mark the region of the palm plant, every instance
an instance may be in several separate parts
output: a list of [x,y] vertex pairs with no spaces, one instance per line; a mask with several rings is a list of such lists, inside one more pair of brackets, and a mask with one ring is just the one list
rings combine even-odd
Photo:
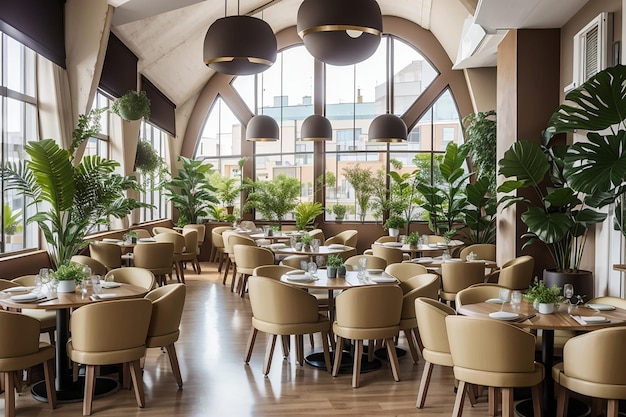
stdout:
[[297,200],[301,192],[300,180],[281,174],[272,180],[258,181],[253,181],[247,178],[244,182],[244,188],[248,193],[248,197],[244,206],[244,210],[254,209],[259,211],[264,219],[277,222],[280,228],[283,219],[286,214],[294,210],[298,203]]
[[316,218],[320,214],[324,213],[324,208],[321,203],[317,202],[300,202],[295,208],[295,218],[296,228],[299,230],[304,230],[308,224]]
[[120,163],[97,156],[85,156],[78,165],[74,165],[74,150],[85,140],[99,131],[99,118],[101,111],[97,110],[85,115],[80,115],[78,126],[73,132],[73,142],[70,150],[63,149],[52,139],[29,142],[24,149],[31,159],[16,163],[7,163],[1,169],[1,175],[7,190],[16,190],[22,193],[27,199],[29,206],[35,206],[35,213],[26,220],[27,224],[36,222],[44,235],[52,264],[56,267],[69,263],[70,258],[86,246],[85,236],[95,225],[108,223],[111,217],[121,218],[129,214],[135,208],[149,206],[126,197],[126,191],[130,189],[138,190],[139,186],[134,179],[116,174],[115,170]]

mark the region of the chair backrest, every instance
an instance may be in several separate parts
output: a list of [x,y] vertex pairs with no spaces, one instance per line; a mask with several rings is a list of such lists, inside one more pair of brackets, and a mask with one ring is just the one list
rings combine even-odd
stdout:
[[5,342],[0,344],[0,357],[1,361],[0,372],[5,361],[22,356],[36,353],[39,349],[40,321],[36,319],[20,313],[11,312],[0,309],[0,339]]
[[511,324],[487,318],[468,317],[456,315],[448,315],[446,319],[447,333],[454,366],[481,371],[492,372],[532,372],[535,368],[534,360],[535,354],[535,336],[528,332]]
[[156,283],[154,274],[150,271],[144,268],[138,267],[124,267],[109,271],[106,275],[104,279],[113,276],[115,282],[124,283],[144,288],[148,290],[155,288]]
[[99,261],[88,256],[82,255],[75,255],[71,257],[71,261],[79,264],[89,266],[93,274],[104,276],[107,272],[107,267]]
[[332,237],[325,240],[325,245],[329,245],[335,243],[342,244],[346,246],[355,247],[357,246],[358,238],[358,231],[350,229],[349,230],[345,230]]
[[[456,315],[455,310],[445,304],[433,299],[420,297],[415,300],[414,305],[420,337],[425,349],[434,352],[438,352],[446,354],[450,354],[450,348],[447,334],[445,318],[450,315]],[[451,365],[451,361],[445,361],[444,365]]]
[[275,257],[273,252],[269,249],[255,246],[235,244],[233,249],[238,272],[252,274],[254,268],[263,265],[273,265]]
[[255,319],[270,323],[281,324],[291,324],[311,322],[317,322],[319,317],[317,298],[306,292],[271,278],[251,276],[248,283],[250,303],[252,310],[252,314]]
[[429,273],[428,272],[427,268],[422,265],[414,263],[408,262],[402,263],[394,263],[390,264],[385,268],[385,272],[395,277],[401,282],[405,281],[417,275],[425,274]]
[[192,228],[189,229],[185,230],[184,229],[182,234],[184,238],[185,242],[184,249],[184,253],[193,254],[197,254],[199,247],[198,242],[199,244],[198,231]]
[[372,245],[372,251],[373,255],[382,258],[386,260],[388,265],[396,263],[401,263],[403,260],[403,254],[400,249],[376,244],[377,245]]
[[224,236],[225,236],[225,251],[231,259],[231,261],[235,261],[234,250],[234,246],[238,245],[257,246],[256,241],[248,236],[243,235],[235,232],[226,232]]
[[[9,280],[4,279],[0,279],[0,291],[10,288],[19,286],[21,285],[17,283]],[[1,306],[0,308],[1,310]]]
[[174,246],[174,255],[182,254],[185,248],[185,239],[183,235],[177,232],[167,232],[163,233],[155,234],[154,238],[156,242],[171,242]]
[[457,309],[464,305],[473,304],[484,302],[489,299],[499,298],[499,293],[501,289],[505,289],[505,287],[494,284],[476,284],[457,292],[455,299],[455,306]]
[[134,263],[135,267],[143,268],[151,270],[158,269],[167,269],[172,267],[174,251],[174,244],[171,242],[152,242],[150,243],[142,243],[135,246],[133,251],[134,255]]
[[443,243],[445,243],[445,239],[443,236],[435,235],[427,235],[427,240],[428,244]]
[[302,269],[301,266],[301,262],[304,261],[308,263],[310,259],[310,257],[306,255],[290,255],[288,256],[287,256],[281,260],[281,265],[287,266],[291,267],[295,269]]
[[200,245],[203,241],[204,242],[206,231],[206,226],[203,224],[188,224],[183,226],[183,234],[188,230],[195,230],[197,233],[197,240]]
[[402,303],[402,312],[401,316],[402,320],[416,317],[415,314],[415,300],[420,297],[436,300],[438,298],[439,286],[439,277],[435,274],[425,274],[419,278],[423,277],[425,282],[420,286],[404,293]]
[[256,224],[252,221],[245,221],[245,220],[240,222],[239,226],[243,229],[252,231],[256,231],[257,229],[257,228]]
[[92,352],[99,352],[114,351],[126,349],[140,348],[145,346],[152,307],[152,303],[149,299],[139,298],[107,301],[89,304],[77,309],[71,314],[70,327],[72,335],[72,346],[75,351]]
[[296,270],[297,269],[290,266],[284,265],[262,265],[254,268],[252,275],[257,276],[265,277],[279,280],[283,275],[290,271]]
[[326,240],[324,233],[321,229],[312,229],[307,233],[313,237],[313,239],[319,239],[320,241],[320,243],[324,243]]
[[147,336],[148,346],[159,345],[159,339],[168,339],[166,340],[161,340],[161,346],[169,345],[178,339],[179,329],[184,307],[186,295],[186,285],[177,283],[158,288],[151,291],[144,297],[152,302],[152,312]]
[[[626,363],[623,359],[624,350],[626,346],[626,328],[621,327],[596,330],[570,339],[565,344],[563,350],[563,368],[566,375],[571,377],[598,384],[617,385],[626,385]],[[621,387],[621,393],[625,389]]]
[[132,229],[137,235],[138,238],[144,238],[142,239],[150,238],[152,237],[151,233],[146,229],[138,228],[136,229]]
[[597,303],[600,304],[605,304],[612,305],[619,308],[626,309],[626,299],[620,297],[608,296],[604,296],[600,297],[597,297],[593,299],[588,301],[589,304]]
[[156,226],[152,228],[152,233],[155,237],[157,234],[164,233],[177,233],[175,229],[165,227],[157,226]]
[[105,266],[108,270],[121,267],[121,259],[122,251],[120,246],[114,243],[104,242],[96,241],[89,244],[91,258],[95,259]]
[[335,300],[336,310],[336,321],[341,327],[360,328],[381,328],[399,325],[402,308],[402,290],[396,286],[362,286],[348,289],[337,296]]
[[467,255],[473,252],[476,256],[476,259],[493,261],[494,263],[496,260],[496,245],[492,244],[475,244],[463,248],[460,252],[460,257],[462,260],[466,260]]
[[[424,285],[431,284],[438,291],[441,287],[441,280],[439,275],[434,273],[424,273],[409,278],[404,281],[401,281],[399,285],[403,292],[405,294],[417,288],[423,287]],[[433,297],[437,299],[437,296]]]
[[372,255],[356,255],[349,258],[345,261],[345,266],[351,270],[358,270],[360,260],[365,258],[366,262],[366,269],[385,269],[387,265],[387,261],[385,259]]
[[483,282],[485,277],[484,274],[484,263],[456,262],[447,262],[442,264],[442,291],[445,293],[456,293],[475,284]]
[[535,261],[532,256],[525,255],[516,258],[506,263],[499,271],[498,284],[499,285],[512,289],[523,290],[527,290],[533,278],[534,265]]
[[34,286],[35,284],[35,280],[36,274],[32,274],[30,275],[25,275],[17,277],[11,280],[14,284],[15,283],[20,286]]
[[393,236],[385,235],[380,237],[375,240],[375,243],[382,243],[391,242],[395,242],[397,241],[397,237]]

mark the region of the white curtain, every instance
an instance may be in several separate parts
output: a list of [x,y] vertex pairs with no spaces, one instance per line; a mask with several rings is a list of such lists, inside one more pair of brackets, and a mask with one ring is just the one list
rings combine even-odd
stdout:
[[71,99],[68,77],[66,71],[62,68],[37,54],[37,93],[39,125],[39,137],[43,139],[50,138],[54,139],[62,148],[69,149],[72,139],[73,123]]

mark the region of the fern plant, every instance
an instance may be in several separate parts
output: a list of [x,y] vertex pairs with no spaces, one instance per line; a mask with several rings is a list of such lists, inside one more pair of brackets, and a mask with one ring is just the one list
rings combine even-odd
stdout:
[[324,213],[324,208],[321,203],[317,202],[301,202],[296,206],[295,211],[295,218],[296,228],[299,230],[304,230],[308,224],[316,218],[320,214]]

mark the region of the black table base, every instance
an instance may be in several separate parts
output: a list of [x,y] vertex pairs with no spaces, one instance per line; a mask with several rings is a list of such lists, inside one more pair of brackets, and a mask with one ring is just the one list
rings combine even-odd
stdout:
[[[339,373],[348,374],[352,374],[354,357],[350,351],[343,351],[339,369]],[[305,362],[311,366],[320,369],[326,370],[323,352],[315,352],[305,357]],[[367,373],[379,369],[382,365],[380,360],[375,359],[371,362],[368,361],[367,355],[362,355],[361,369],[360,373]],[[334,364],[334,352],[330,352],[331,366]]]
[[[84,378],[80,377],[78,381],[69,385],[67,388],[56,392],[58,402],[63,403],[82,402],[84,397]],[[111,394],[118,391],[120,388],[120,384],[114,379],[103,377],[97,377],[94,392],[94,399]],[[43,402],[48,402],[45,381],[41,381],[33,385],[31,389],[32,396],[37,400]]]
[[[571,397],[569,401],[568,408],[567,417],[582,417],[590,415],[590,407],[578,400]],[[532,399],[524,399],[515,404],[515,412],[516,416],[525,417],[530,417],[534,416],[533,409]],[[552,414],[544,412],[544,416],[547,417],[551,416]]]

